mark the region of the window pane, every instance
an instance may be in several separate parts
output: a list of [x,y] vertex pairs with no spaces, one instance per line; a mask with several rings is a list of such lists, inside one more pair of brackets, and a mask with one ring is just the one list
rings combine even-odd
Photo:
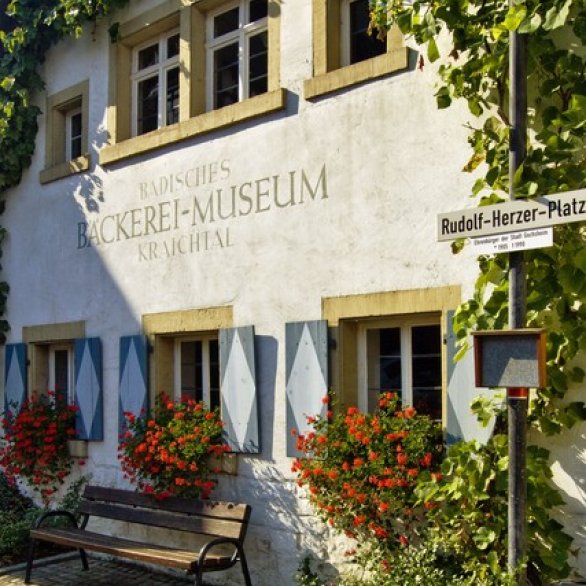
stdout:
[[214,38],[216,38],[239,29],[239,8],[236,7],[215,17],[214,18]]
[[179,68],[177,67],[167,71],[166,80],[166,125],[173,124],[179,121]]
[[154,77],[141,81],[138,85],[138,108],[137,133],[142,134],[157,129],[158,125],[158,77]]
[[376,38],[376,31],[371,35],[368,34],[369,15],[369,0],[356,0],[350,4],[350,63],[356,63],[386,52],[386,42],[380,40]]
[[60,350],[55,350],[54,355],[54,366],[55,370],[54,375],[55,385],[55,389],[53,389],[60,400],[67,402],[68,398],[69,382],[69,352],[65,349]]
[[267,31],[251,37],[249,41],[249,77],[249,97],[265,93],[268,88],[268,66]]
[[209,343],[210,365],[210,408],[212,409],[220,407],[220,388],[219,365],[219,349],[218,340],[211,340]]
[[187,397],[199,401],[203,400],[203,379],[202,356],[202,345],[201,341],[181,342],[181,397]]
[[439,325],[413,327],[411,331],[413,391],[413,405],[420,413],[428,415],[434,419],[441,419],[441,331]]
[[214,52],[214,108],[220,108],[238,101],[238,73],[239,69],[238,62],[238,44],[235,43],[224,47]]
[[73,114],[69,117],[70,130],[69,128],[70,140],[70,149],[69,158],[73,159],[81,156],[82,152],[82,118],[81,111],[77,113]]
[[157,43],[143,49],[139,51],[138,56],[138,71],[157,64],[159,61],[159,47],[158,43]]
[[266,17],[268,13],[268,4],[267,0],[251,0],[249,7],[249,23],[251,23]]
[[441,420],[442,415],[441,394],[441,390],[431,389],[427,389],[413,388],[413,405],[419,414],[426,415],[435,420]]
[[167,59],[179,55],[179,34],[175,34],[167,39],[167,51],[166,55]]
[[379,362],[380,390],[390,390],[400,393],[402,386],[401,344],[400,328],[383,328],[379,330]]

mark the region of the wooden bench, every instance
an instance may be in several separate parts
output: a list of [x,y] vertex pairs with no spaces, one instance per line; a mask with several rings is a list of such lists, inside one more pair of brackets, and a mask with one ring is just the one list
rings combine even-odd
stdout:
[[[71,511],[51,511],[43,514],[35,523],[30,533],[31,541],[24,583],[30,583],[36,544],[39,540],[46,541],[78,549],[84,570],[89,569],[86,549],[116,556],[183,570],[188,574],[195,576],[195,585],[201,586],[203,572],[226,570],[240,562],[246,586],[252,586],[243,546],[251,509],[249,505],[174,497],[158,500],[151,496],[125,490],[86,486],[79,507],[80,523]],[[193,549],[187,549],[104,534],[86,529],[90,518],[100,518],[197,534],[201,542]],[[58,526],[48,526],[46,520],[60,516],[66,521]]]

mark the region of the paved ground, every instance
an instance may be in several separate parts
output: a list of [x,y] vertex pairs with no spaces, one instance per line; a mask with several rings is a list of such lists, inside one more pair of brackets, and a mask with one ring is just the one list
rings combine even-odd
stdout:
[[[82,571],[79,555],[57,556],[55,563],[45,564],[33,569],[31,586],[183,586],[194,583],[193,579],[181,576],[172,576],[121,562],[113,562],[89,557],[90,571]],[[0,568],[0,586],[22,586],[24,582],[24,564],[10,568]]]

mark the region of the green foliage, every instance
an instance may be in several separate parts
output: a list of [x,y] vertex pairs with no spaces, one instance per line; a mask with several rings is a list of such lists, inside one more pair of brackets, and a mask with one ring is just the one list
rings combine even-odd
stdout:
[[[84,25],[108,14],[114,9],[125,5],[129,0],[61,0],[30,2],[12,0],[7,6],[7,13],[12,19],[15,27],[11,30],[0,30],[0,194],[19,183],[23,172],[30,164],[35,148],[35,141],[38,129],[37,120],[41,110],[31,102],[34,94],[43,88],[44,84],[37,70],[44,61],[47,51],[56,43],[66,37],[80,35]],[[0,317],[5,314],[8,285],[0,281]],[[0,319],[0,343],[4,342],[9,326],[5,319]],[[1,245],[6,233],[0,226],[0,257]],[[0,214],[5,206],[2,201]]]

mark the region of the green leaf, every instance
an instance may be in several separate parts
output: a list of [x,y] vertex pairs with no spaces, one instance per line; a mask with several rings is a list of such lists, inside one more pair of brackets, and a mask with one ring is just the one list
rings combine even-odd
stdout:
[[427,52],[427,56],[430,62],[433,62],[437,60],[440,56],[439,52],[435,38],[432,37],[429,41],[428,43]]
[[564,25],[568,17],[572,1],[573,0],[566,0],[559,9],[557,4],[553,5],[547,12],[543,26],[544,30],[552,30],[560,27]]

